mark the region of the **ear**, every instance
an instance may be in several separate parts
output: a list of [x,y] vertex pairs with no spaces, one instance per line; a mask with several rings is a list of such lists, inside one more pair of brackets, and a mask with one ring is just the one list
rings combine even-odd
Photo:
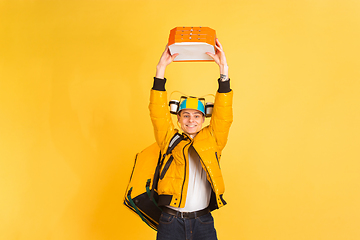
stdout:
[[203,114],[203,119],[202,123],[204,123],[205,119],[205,116]]
[[178,123],[180,120],[180,114],[177,114]]

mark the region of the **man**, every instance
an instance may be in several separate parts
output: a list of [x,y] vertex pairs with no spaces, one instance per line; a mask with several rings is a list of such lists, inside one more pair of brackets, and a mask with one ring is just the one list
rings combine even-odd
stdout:
[[[177,116],[184,139],[173,150],[171,155],[166,158],[160,172],[160,177],[157,188],[157,192],[159,196],[158,205],[162,207],[163,211],[159,221],[157,240],[183,240],[187,239],[200,240],[213,240],[217,238],[211,211],[227,204],[223,198],[224,185],[219,163],[222,150],[225,146],[230,126],[232,122],[232,97],[233,93],[229,86],[228,67],[224,52],[218,39],[216,39],[216,54],[208,53],[220,67],[219,89],[216,95],[212,117],[209,125],[202,128],[205,119],[204,106],[197,98],[188,98],[182,102]],[[165,88],[166,79],[164,77],[166,68],[175,58],[178,54],[171,55],[167,45],[159,61],[150,98],[150,103],[149,107],[156,140],[163,154],[166,150],[170,141],[178,130],[174,128],[168,107],[167,96]]]

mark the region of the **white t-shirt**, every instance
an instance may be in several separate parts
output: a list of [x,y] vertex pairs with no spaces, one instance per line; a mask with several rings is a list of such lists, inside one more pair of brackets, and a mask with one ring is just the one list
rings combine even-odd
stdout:
[[185,206],[184,208],[180,208],[167,206],[177,211],[184,212],[191,212],[200,210],[205,209],[209,205],[211,194],[211,185],[207,180],[207,176],[205,171],[202,167],[199,156],[198,155],[192,146],[191,146],[188,153],[189,157],[189,177],[187,195]]

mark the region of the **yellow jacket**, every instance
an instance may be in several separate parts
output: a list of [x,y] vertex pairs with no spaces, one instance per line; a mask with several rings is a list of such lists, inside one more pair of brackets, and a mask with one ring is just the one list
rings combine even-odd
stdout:
[[[203,168],[207,174],[207,178],[211,185],[212,189],[212,194],[209,206],[210,211],[216,209],[225,205],[226,203],[222,196],[225,189],[219,163],[221,157],[221,153],[226,144],[230,127],[233,120],[232,107],[232,103],[233,91],[226,93],[216,93],[212,117],[209,125],[205,127],[192,139],[184,133],[185,140],[181,141],[174,149],[171,155],[166,158],[160,172],[160,178],[158,183],[157,192],[159,196],[158,202],[159,206],[168,205],[183,208],[185,205],[188,183],[189,162],[188,157],[188,148],[192,145],[199,156]],[[179,130],[174,127],[168,107],[167,95],[167,91],[158,91],[151,89],[149,109],[155,135],[156,141],[163,154],[166,150],[172,137]],[[166,164],[170,158],[171,164]]]

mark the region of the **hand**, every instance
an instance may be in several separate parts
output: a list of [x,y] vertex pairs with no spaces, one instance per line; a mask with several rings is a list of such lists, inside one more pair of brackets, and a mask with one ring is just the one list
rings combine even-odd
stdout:
[[221,44],[218,39],[216,39],[215,52],[215,54],[209,53],[211,52],[206,52],[206,54],[213,58],[216,64],[218,64],[218,65],[220,69],[221,79],[223,76],[221,75],[225,75],[226,80],[227,79],[229,78],[228,73],[228,67],[226,58]]
[[165,74],[165,70],[168,65],[174,61],[175,57],[179,55],[179,53],[174,53],[176,54],[171,55],[168,45],[167,44],[165,50],[162,54],[162,56],[161,56],[157,66],[156,77],[159,78],[163,79]]

